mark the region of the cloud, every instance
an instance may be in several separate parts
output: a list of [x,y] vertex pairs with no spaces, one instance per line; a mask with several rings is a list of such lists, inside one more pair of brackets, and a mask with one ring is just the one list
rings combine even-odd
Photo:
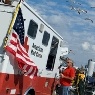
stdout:
[[52,6],[56,6],[58,4],[55,2],[50,1],[46,2],[48,4],[46,5]]
[[89,42],[86,42],[82,43],[82,48],[85,50],[89,50],[90,48],[90,43]]
[[92,7],[95,7],[95,1],[93,0],[88,0],[88,4]]
[[95,53],[95,45],[92,45],[92,49],[94,50]]

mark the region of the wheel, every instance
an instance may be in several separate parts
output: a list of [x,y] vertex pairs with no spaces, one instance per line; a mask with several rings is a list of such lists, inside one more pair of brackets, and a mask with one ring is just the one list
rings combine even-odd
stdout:
[[31,91],[30,89],[26,95],[35,95],[35,92],[32,88]]

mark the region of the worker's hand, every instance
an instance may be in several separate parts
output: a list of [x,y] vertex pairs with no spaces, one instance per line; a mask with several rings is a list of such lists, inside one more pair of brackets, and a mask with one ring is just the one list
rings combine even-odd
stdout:
[[66,77],[61,73],[60,76],[62,78]]

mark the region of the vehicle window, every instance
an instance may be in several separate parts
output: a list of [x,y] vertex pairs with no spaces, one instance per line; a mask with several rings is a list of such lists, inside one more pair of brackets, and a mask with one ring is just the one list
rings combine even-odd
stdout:
[[28,35],[34,39],[36,37],[38,26],[36,23],[36,21],[35,23],[32,19],[29,24],[28,33]]
[[53,36],[50,49],[50,53],[49,53],[47,62],[46,67],[47,70],[53,70],[54,69],[55,61],[57,53],[57,52],[59,41],[56,37]]
[[48,32],[44,31],[44,33],[42,41],[43,45],[47,46],[50,38],[50,34]]

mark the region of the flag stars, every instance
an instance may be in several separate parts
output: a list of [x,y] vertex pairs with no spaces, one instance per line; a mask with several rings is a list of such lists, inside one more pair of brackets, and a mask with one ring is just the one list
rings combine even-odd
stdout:
[[24,43],[24,31],[25,33],[24,26],[24,22],[23,17],[21,11],[22,10],[19,10],[15,23],[13,28],[17,33],[19,36],[20,43],[23,45]]

